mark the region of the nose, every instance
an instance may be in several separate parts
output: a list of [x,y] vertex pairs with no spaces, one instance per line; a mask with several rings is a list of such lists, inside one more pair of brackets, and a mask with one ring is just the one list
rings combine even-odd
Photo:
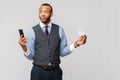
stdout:
[[41,12],[41,15],[44,16],[45,14],[45,12]]

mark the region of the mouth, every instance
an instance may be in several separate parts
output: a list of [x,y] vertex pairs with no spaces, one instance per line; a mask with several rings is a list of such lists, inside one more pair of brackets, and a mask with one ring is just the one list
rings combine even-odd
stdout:
[[45,21],[47,19],[44,17],[42,17],[41,20]]

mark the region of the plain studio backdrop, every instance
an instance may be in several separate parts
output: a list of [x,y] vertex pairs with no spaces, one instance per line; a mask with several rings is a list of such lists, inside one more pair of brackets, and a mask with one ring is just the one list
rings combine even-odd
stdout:
[[120,4],[119,6],[120,1],[118,0],[0,0],[0,38],[0,80],[29,80],[30,78],[30,74],[32,66],[32,61],[27,60],[24,56],[21,48],[18,43],[19,38],[18,29],[21,28],[24,30],[25,34],[32,27],[38,23],[39,23],[38,12],[40,5],[44,2],[50,3],[53,7],[54,11],[54,15],[52,18],[53,22],[58,24],[63,27],[66,33],[68,44],[69,45],[75,42],[75,41],[78,37],[78,31],[80,30],[84,31],[87,35],[88,39],[86,44],[76,49],[71,55],[64,57],[61,58],[61,66],[63,70],[63,80],[120,80]]

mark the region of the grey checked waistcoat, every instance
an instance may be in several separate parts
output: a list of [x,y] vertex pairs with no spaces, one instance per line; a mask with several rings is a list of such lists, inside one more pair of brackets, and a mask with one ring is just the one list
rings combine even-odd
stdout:
[[59,63],[60,65],[60,43],[59,30],[59,26],[55,24],[52,24],[52,26],[50,34],[47,36],[45,34],[41,28],[39,24],[33,27],[33,28],[35,35],[35,45],[34,47],[35,51],[34,55],[35,54],[33,58],[34,58],[33,64],[36,65],[42,66],[47,65],[50,63],[54,66],[58,65]]

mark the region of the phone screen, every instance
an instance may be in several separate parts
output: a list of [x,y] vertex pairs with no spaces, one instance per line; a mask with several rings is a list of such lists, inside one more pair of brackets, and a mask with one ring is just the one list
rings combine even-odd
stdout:
[[19,29],[19,33],[21,37],[22,35],[24,38],[24,34],[22,29]]

